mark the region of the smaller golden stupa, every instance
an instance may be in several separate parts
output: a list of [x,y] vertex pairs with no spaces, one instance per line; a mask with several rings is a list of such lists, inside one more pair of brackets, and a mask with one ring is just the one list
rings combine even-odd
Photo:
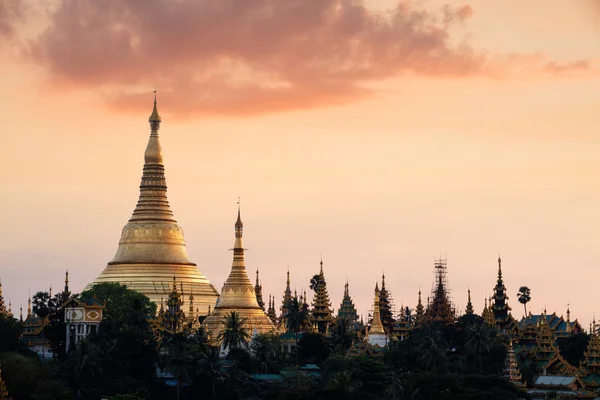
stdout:
[[260,334],[272,331],[274,327],[270,319],[264,311],[258,304],[255,292],[255,288],[252,284],[245,269],[244,250],[242,242],[243,226],[240,214],[239,201],[238,204],[238,214],[235,226],[235,242],[233,250],[233,261],[230,275],[224,284],[219,298],[211,314],[204,320],[203,325],[213,343],[217,342],[217,338],[224,327],[223,319],[233,311],[240,315],[241,319],[245,321],[244,325],[250,335],[256,332]]

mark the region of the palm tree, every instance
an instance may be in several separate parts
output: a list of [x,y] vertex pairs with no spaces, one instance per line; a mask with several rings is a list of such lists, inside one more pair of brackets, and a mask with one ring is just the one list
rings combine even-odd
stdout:
[[295,336],[296,354],[296,362],[298,365],[298,353],[297,349],[298,341],[298,334],[300,331],[303,324],[308,317],[308,314],[305,308],[300,303],[297,298],[293,297],[289,302],[288,314],[286,316],[286,329],[289,331],[294,332]]
[[527,312],[526,305],[531,299],[531,292],[529,288],[525,286],[521,286],[523,287],[520,287],[518,293],[517,292],[518,300],[518,301],[524,305],[525,317],[527,320]]
[[319,275],[315,275],[311,278],[310,283],[310,289],[314,291],[316,291],[318,287],[319,283],[319,279],[320,277]]
[[191,381],[191,371],[195,364],[194,347],[182,340],[172,339],[167,345],[167,359],[166,368],[168,372],[172,374],[177,381],[177,399],[180,399],[180,392],[184,384]]
[[250,341],[251,337],[244,326],[246,323],[246,319],[242,319],[238,313],[233,311],[224,316],[222,322],[224,326],[219,334],[217,339],[223,346],[223,348],[236,348],[244,346]]
[[467,330],[467,340],[465,344],[465,352],[474,357],[478,361],[478,365],[481,370],[482,366],[482,355],[490,351],[493,340],[492,333],[486,324],[481,324],[477,326],[470,326]]
[[447,346],[440,331],[434,326],[431,326],[423,331],[423,340],[418,347],[418,350],[421,355],[420,358],[423,364],[424,370],[431,371],[440,368],[447,362]]
[[220,360],[218,348],[206,346],[200,347],[200,362],[201,370],[206,373],[211,377],[213,397],[214,399],[216,396],[215,380],[218,376],[222,381],[223,379],[220,370]]

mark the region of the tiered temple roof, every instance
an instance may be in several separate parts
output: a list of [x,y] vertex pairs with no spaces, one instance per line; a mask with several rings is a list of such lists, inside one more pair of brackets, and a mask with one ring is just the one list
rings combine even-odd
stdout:
[[600,338],[597,331],[592,331],[587,347],[584,353],[584,359],[581,364],[581,369],[580,376],[586,387],[587,388],[591,388],[595,390],[600,387]]
[[343,318],[353,322],[358,321],[358,315],[355,306],[349,293],[349,285],[347,281],[344,287],[344,295],[339,309],[338,310],[337,318]]
[[526,329],[527,324],[539,325],[540,321],[544,318],[549,328],[557,338],[570,336],[570,334],[583,333],[583,328],[577,320],[570,322],[570,310],[567,308],[567,321],[561,316],[559,317],[555,312],[549,315],[545,314],[534,315],[530,313],[526,318],[522,318],[518,323],[518,328],[520,332]]
[[274,299],[272,295],[269,295],[269,305],[268,309],[267,314],[269,318],[274,325],[276,325],[277,321],[277,316],[274,304]]
[[289,265],[288,268],[286,282],[286,288],[285,288],[281,306],[280,309],[281,314],[280,317],[280,328],[285,329],[286,326],[288,326],[287,321],[287,315],[289,312],[289,308],[293,297],[292,295],[290,283],[290,278]]
[[392,332],[395,324],[395,319],[393,318],[392,301],[390,292],[387,289],[385,283],[385,274],[382,274],[382,280],[381,289],[379,292],[379,299],[380,315],[382,323],[386,331],[390,333]]
[[[149,120],[151,132],[144,155],[143,173],[140,185],[139,199],[130,219],[123,229],[116,254],[96,280],[85,289],[89,289],[94,283],[117,282],[127,285],[129,289],[140,292],[157,304],[167,295],[171,278],[175,274],[179,282],[192,289],[195,301],[201,313],[206,313],[208,306],[214,304],[219,295],[213,286],[193,262],[189,259],[182,230],[175,219],[167,198],[167,189],[162,151],[158,133],[161,125],[161,118],[158,112],[155,97],[153,110]],[[164,289],[160,294],[157,287]]]
[[494,316],[495,324],[498,327],[503,330],[511,329],[512,325],[514,325],[514,321],[512,317],[509,313],[511,309],[507,302],[509,298],[506,294],[506,289],[503,282],[501,264],[501,258],[498,256],[498,276],[496,285],[494,289],[493,300],[490,305],[490,308]]
[[537,341],[537,346],[535,349],[535,355],[537,370],[544,375],[548,374],[553,375],[565,375],[574,376],[576,373],[576,369],[563,359],[558,350],[555,344],[555,338],[547,323],[546,318],[541,318],[539,323]]
[[214,343],[223,328],[223,319],[233,311],[237,313],[244,322],[244,327],[250,332],[256,332],[260,334],[266,333],[272,331],[274,327],[272,323],[263,310],[258,304],[255,293],[255,289],[248,277],[245,266],[244,253],[244,249],[242,241],[243,233],[243,225],[238,201],[238,209],[237,220],[235,224],[235,241],[233,249],[233,260],[231,270],[229,276],[223,286],[220,297],[213,310],[211,315],[203,321],[203,325],[208,333],[210,338]]
[[333,320],[333,312],[331,308],[331,304],[328,293],[323,271],[323,261],[321,260],[320,265],[320,269],[313,299],[310,320],[312,325],[319,333],[325,333],[329,325]]
[[490,326],[494,327],[495,326],[495,322],[494,315],[490,307],[488,307],[488,299],[486,298],[484,302],[484,308],[481,315],[485,323],[486,323]]
[[465,314],[468,315],[473,315],[474,313],[474,309],[472,304],[471,297],[470,289],[468,289],[468,302],[467,302]]
[[525,387],[521,380],[521,374],[518,368],[512,343],[510,340],[507,349],[507,355],[504,368],[503,374],[504,378],[518,387]]
[[421,290],[419,290],[418,295],[418,302],[415,311],[415,326],[419,326],[423,323],[424,319],[424,315],[425,311],[424,307],[422,303]]
[[256,276],[255,293],[258,305],[260,306],[263,311],[265,311],[265,305],[262,296],[262,285],[260,284],[259,277],[259,272],[258,267],[256,271]]

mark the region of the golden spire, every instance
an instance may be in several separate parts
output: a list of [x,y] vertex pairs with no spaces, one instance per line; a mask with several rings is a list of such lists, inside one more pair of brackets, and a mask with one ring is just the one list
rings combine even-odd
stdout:
[[375,291],[374,308],[372,321],[371,326],[369,332],[370,335],[375,334],[385,334],[385,333],[380,317],[379,297],[379,293],[378,284],[376,283]]
[[31,315],[32,311],[31,306],[31,296],[29,292],[28,304],[28,308],[27,313],[28,316]]
[[153,130],[158,130],[160,127],[161,118],[157,110],[156,87],[154,93],[154,104],[152,113],[149,118],[149,122]]
[[255,288],[252,284],[249,278],[245,267],[244,250],[242,239],[243,233],[243,224],[241,218],[240,204],[238,198],[238,207],[237,220],[235,224],[235,241],[233,251],[233,260],[231,270],[229,275],[223,286],[218,303],[214,307],[212,315],[206,318],[203,324],[206,326],[211,338],[217,338],[222,329],[223,317],[233,311],[239,314],[241,318],[246,320],[246,327],[253,327],[257,329],[259,333],[265,333],[273,329],[272,323],[258,303],[255,292]]

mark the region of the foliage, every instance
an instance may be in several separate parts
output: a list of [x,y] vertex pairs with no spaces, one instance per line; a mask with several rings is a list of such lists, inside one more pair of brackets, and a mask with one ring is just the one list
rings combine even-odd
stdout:
[[258,364],[258,371],[262,373],[277,373],[283,365],[283,355],[281,349],[281,341],[278,335],[271,334],[262,334],[254,337],[250,346],[251,351],[254,355]]
[[57,379],[50,365],[41,365],[35,356],[27,356],[15,353],[4,353],[0,355],[0,362],[2,366],[2,374],[7,386],[8,391],[12,398],[16,400],[36,400],[45,399],[68,400],[73,399],[73,395],[65,383]]
[[223,317],[223,328],[219,334],[217,339],[225,349],[230,349],[245,346],[249,341],[251,337],[244,325],[246,324],[246,320],[240,317],[239,313],[233,311]]
[[139,325],[141,321],[147,316],[156,314],[156,305],[152,302],[143,294],[127,288],[128,286],[113,282],[95,284],[92,288],[81,293],[81,297],[86,298],[94,298],[106,304],[103,313],[103,323],[112,325],[112,330],[117,330],[126,325],[132,326]]
[[524,305],[525,317],[526,319],[527,317],[527,312],[526,305],[531,299],[531,290],[526,286],[521,286],[518,291],[517,296],[519,302]]
[[564,338],[558,338],[557,342],[561,356],[568,362],[572,365],[578,367],[580,363],[584,358],[584,353],[587,347],[590,337],[583,333],[579,333],[570,335]]
[[316,333],[304,332],[297,345],[297,352],[299,359],[299,363],[302,364],[312,363],[319,364],[323,363],[329,355],[330,349],[328,345],[321,334]]
[[318,289],[320,276],[321,275],[317,274],[310,279],[309,288],[314,291],[316,292]]

